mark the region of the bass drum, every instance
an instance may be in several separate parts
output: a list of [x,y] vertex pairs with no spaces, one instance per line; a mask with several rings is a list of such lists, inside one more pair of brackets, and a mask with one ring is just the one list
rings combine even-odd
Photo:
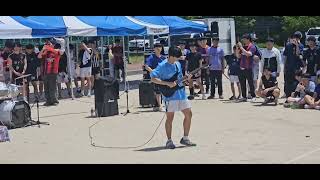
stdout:
[[0,105],[0,121],[6,126],[10,129],[24,127],[30,122],[31,118],[31,110],[29,104],[24,101],[18,101],[8,100],[4,100]]

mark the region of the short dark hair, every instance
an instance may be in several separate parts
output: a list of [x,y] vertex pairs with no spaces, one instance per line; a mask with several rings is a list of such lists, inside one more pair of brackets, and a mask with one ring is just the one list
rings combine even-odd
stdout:
[[269,38],[268,37],[266,42],[274,42],[274,39],[270,37]]
[[61,45],[58,43],[54,45],[54,49],[61,49]]
[[311,41],[316,42],[316,38],[313,36],[309,36],[307,39],[307,41]]
[[14,46],[14,45],[13,41],[9,40],[8,39],[5,43],[5,47],[9,48],[13,48]]
[[26,49],[34,49],[34,45],[30,44],[28,44],[27,46],[26,44]]
[[169,56],[170,58],[170,56],[173,57],[180,58],[182,55],[181,49],[178,47],[170,47],[168,52]]
[[21,44],[18,42],[14,42],[13,47],[21,47]]
[[302,33],[299,31],[297,31],[292,35],[296,38],[301,39],[302,37]]
[[155,43],[154,46],[154,48],[160,47],[164,46],[160,43]]
[[212,41],[216,41],[214,40],[219,41],[219,37],[212,37]]
[[95,44],[95,41],[94,40],[90,40],[89,39],[88,44]]
[[120,39],[115,39],[115,43],[119,43],[120,41]]
[[242,37],[243,39],[247,39],[251,41],[252,41],[251,35],[247,33],[245,35],[244,33]]

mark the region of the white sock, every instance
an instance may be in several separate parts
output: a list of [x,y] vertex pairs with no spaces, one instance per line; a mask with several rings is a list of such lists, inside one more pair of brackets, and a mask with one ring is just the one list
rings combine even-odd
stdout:
[[188,136],[183,136],[183,140],[189,140]]

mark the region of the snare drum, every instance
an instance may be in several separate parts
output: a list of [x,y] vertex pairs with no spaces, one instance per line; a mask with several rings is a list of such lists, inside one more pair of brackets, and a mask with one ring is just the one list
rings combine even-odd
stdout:
[[10,129],[14,128],[18,128],[26,126],[31,119],[31,110],[29,104],[24,101],[4,100],[6,101],[1,102],[0,107],[0,121],[6,126]]

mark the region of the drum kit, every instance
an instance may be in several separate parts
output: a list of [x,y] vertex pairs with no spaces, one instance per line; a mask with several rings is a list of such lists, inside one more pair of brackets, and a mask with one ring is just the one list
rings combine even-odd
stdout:
[[[38,125],[42,124],[39,120],[39,109],[38,100],[36,100],[37,104],[38,114],[38,120],[37,122],[32,120],[31,117],[31,109],[29,103],[27,102],[23,99],[19,98],[20,93],[19,89],[23,86],[19,86],[14,84],[6,84],[2,82],[0,82],[0,124],[7,126],[10,129],[24,127],[29,125],[33,125],[37,124]],[[25,82],[25,78],[29,77],[31,75],[23,75],[15,80],[23,78],[23,85]]]

